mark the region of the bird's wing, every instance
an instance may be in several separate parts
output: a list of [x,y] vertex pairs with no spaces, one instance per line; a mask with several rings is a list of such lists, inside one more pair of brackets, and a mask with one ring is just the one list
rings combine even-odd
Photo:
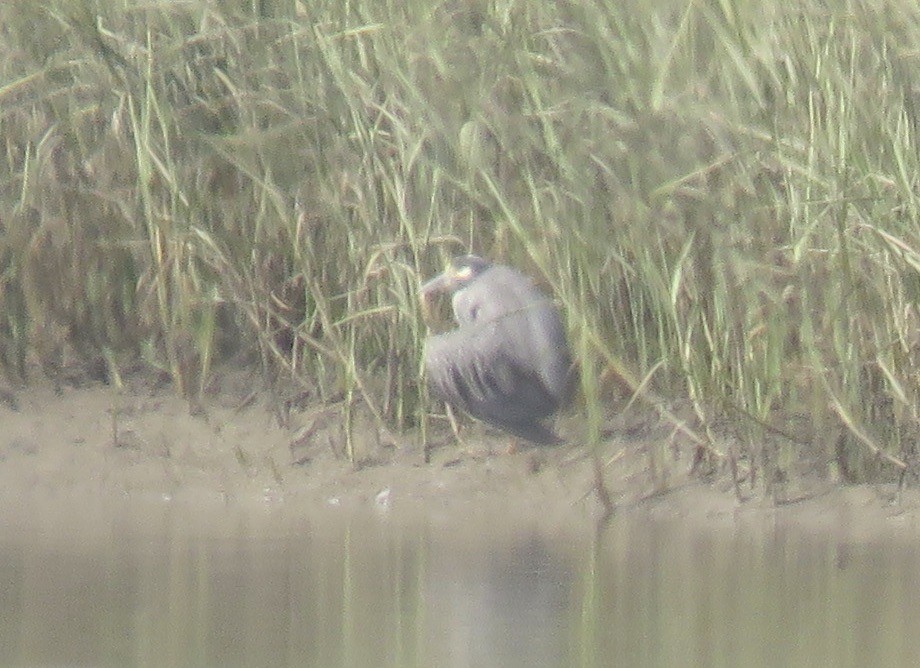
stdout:
[[[507,266],[495,265],[471,285],[455,294],[453,301],[454,314],[461,331],[495,321],[497,329],[504,335],[493,339],[493,344],[503,343],[502,353],[486,350],[484,354],[509,357],[514,367],[539,375],[542,387],[561,403],[565,403],[574,388],[571,356],[561,316],[555,304],[540,291],[528,277]],[[480,345],[478,339],[471,345]]]
[[558,405],[556,398],[546,389],[538,374],[525,363],[514,348],[515,338],[509,338],[506,322],[488,322],[459,329],[430,338],[427,343],[425,357],[428,380],[432,391],[442,399],[464,409],[475,417],[512,431],[533,424],[552,413]]

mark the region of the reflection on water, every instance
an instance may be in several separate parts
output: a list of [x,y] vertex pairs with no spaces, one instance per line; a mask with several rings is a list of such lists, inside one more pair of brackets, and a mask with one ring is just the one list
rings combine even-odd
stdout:
[[26,507],[0,533],[0,664],[419,666],[563,666],[914,665],[920,646],[920,548],[906,543],[844,545],[791,530],[690,529],[677,523],[652,522],[637,511],[616,518],[601,537],[496,520],[496,514],[446,513],[397,520],[378,512],[335,510],[295,517],[278,507],[205,507],[196,503],[80,500],[56,500],[66,510]]

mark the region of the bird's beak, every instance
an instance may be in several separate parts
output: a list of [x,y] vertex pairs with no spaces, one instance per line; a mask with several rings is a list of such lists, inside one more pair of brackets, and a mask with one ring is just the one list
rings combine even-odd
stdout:
[[421,307],[422,317],[426,324],[430,325],[435,319],[432,312],[432,305],[437,295],[451,291],[454,284],[454,278],[450,270],[448,269],[426,282],[420,287],[419,296]]
[[445,271],[441,274],[431,279],[422,285],[420,289],[420,297],[423,302],[428,300],[436,295],[450,290],[453,282],[452,278],[449,273]]

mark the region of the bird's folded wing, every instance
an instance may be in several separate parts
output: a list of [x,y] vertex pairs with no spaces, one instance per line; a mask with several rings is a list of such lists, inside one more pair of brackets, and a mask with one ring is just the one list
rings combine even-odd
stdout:
[[473,327],[465,327],[430,338],[427,343],[425,356],[426,370],[431,390],[440,398],[464,409],[476,417],[500,425],[532,423],[552,413],[557,403],[553,396],[547,391],[539,377],[512,347],[516,342],[504,335],[501,324],[487,323]]

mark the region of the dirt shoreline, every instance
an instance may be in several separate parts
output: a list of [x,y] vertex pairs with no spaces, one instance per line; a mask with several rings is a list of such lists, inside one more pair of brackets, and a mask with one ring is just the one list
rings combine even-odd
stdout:
[[[289,427],[281,428],[263,400],[243,401],[253,384],[243,376],[193,410],[169,388],[136,387],[120,390],[100,384],[58,390],[43,384],[5,393],[0,408],[0,518],[6,526],[26,526],[63,505],[79,514],[80,504],[96,498],[102,506],[114,499],[143,499],[172,503],[180,501],[203,516],[229,503],[246,504],[263,512],[307,513],[320,508],[373,508],[383,512],[460,514],[496,512],[544,523],[594,522],[602,512],[592,488],[593,464],[585,448],[575,445],[504,452],[509,442],[476,426],[469,428],[469,442],[459,447],[447,433],[436,433],[431,462],[426,465],[417,435],[380,439],[368,421],[356,418],[357,429],[365,429],[361,455],[368,463],[354,468],[343,455],[343,430],[339,410],[315,405],[293,413]],[[796,526],[807,532],[832,535],[843,541],[912,540],[920,534],[920,492],[911,488],[900,493],[891,485],[844,486],[827,481],[809,480],[782,504],[753,495],[740,503],[726,480],[704,481],[687,473],[688,458],[675,457],[667,466],[649,464],[660,435],[652,431],[642,436],[612,437],[604,456],[606,479],[618,512],[647,513],[650,518],[678,520],[715,528]]]

